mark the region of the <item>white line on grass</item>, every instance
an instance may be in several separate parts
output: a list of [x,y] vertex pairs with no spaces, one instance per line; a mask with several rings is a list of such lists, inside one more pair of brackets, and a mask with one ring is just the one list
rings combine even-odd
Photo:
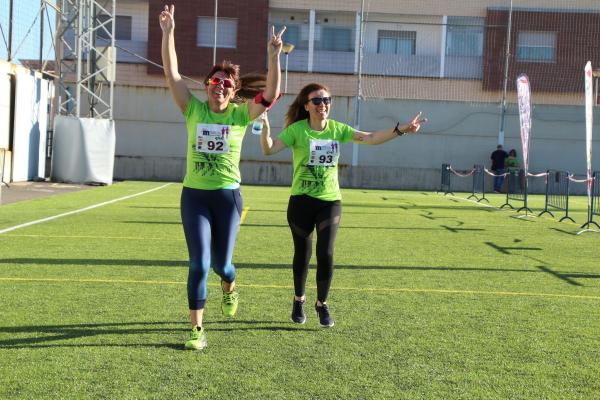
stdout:
[[[516,297],[539,297],[560,298],[594,300],[600,300],[600,296],[557,294],[553,293],[525,292],[491,291],[471,290],[436,289],[420,288],[368,288],[346,287],[337,287],[330,290],[338,290],[362,292],[394,292],[417,293],[433,293],[446,294],[479,295],[511,296]],[[139,280],[90,279],[49,278],[36,278],[0,277],[0,282],[45,282],[68,283],[94,283],[117,284],[139,284],[162,285],[186,285],[186,282],[181,281]],[[266,289],[293,289],[292,285],[272,285],[250,284],[238,284],[239,287]],[[208,285],[212,287],[217,287],[221,285],[216,283]],[[314,289],[315,287],[306,286],[310,289]]]
[[240,218],[240,221],[239,225],[242,225],[244,222],[246,217],[249,210],[249,207],[244,207]]
[[159,190],[172,184],[173,183],[167,183],[167,184],[142,192],[112,200],[101,203],[76,210],[37,220],[18,225],[0,230],[0,234],[1,234],[22,228],[41,223],[67,216],[86,211],[131,198],[146,194],[154,191]]

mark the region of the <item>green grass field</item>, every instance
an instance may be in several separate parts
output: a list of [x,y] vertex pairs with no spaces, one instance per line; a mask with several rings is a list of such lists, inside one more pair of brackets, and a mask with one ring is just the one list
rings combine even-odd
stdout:
[[[572,215],[578,224],[548,218],[515,218],[518,214],[468,202],[464,193],[451,197],[434,193],[368,190],[343,190],[343,215],[336,248],[336,270],[329,302],[337,326],[329,330],[319,329],[315,315],[309,311],[306,325],[296,326],[289,321],[292,297],[292,243],[286,220],[288,188],[247,186],[242,189],[247,213],[239,234],[235,256],[241,300],[238,316],[228,321],[220,315],[220,292],[217,276],[211,271],[205,321],[209,347],[200,353],[181,350],[189,329],[186,292],[187,253],[179,216],[180,183],[71,215],[0,234],[0,398],[9,399],[423,399],[600,399],[600,233],[575,234],[585,219],[585,198],[572,198]],[[108,187],[0,206],[0,230],[160,187],[157,182],[122,182]],[[314,270],[311,266],[307,304],[315,301]],[[539,213],[543,199],[533,195],[529,204]],[[501,205],[505,197],[488,194],[492,206]]]

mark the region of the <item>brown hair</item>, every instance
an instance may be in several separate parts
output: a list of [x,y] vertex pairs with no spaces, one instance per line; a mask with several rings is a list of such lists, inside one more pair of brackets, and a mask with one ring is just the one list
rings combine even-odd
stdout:
[[206,76],[204,80],[205,85],[207,85],[210,78],[216,73],[220,71],[225,72],[234,82],[236,94],[232,101],[235,103],[241,103],[253,98],[266,87],[266,75],[255,73],[246,74],[240,77],[240,70],[239,65],[234,64],[227,60],[226,60],[218,64],[214,65]]
[[308,100],[308,96],[311,92],[319,90],[324,90],[331,94],[329,89],[325,86],[317,83],[312,83],[303,87],[291,105],[290,105],[286,114],[286,120],[285,127],[289,126],[295,122],[308,118],[309,114],[304,107]]

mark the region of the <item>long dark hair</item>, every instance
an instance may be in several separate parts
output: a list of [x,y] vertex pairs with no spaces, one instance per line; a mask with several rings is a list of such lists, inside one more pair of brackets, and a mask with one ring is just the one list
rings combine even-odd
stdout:
[[291,105],[290,105],[286,114],[286,120],[285,127],[286,127],[298,121],[309,118],[309,114],[304,107],[308,101],[308,97],[311,92],[319,90],[324,90],[331,94],[330,90],[326,86],[316,83],[312,83],[303,87]]
[[253,98],[261,91],[263,91],[266,85],[266,76],[263,74],[251,73],[240,76],[240,69],[239,65],[234,64],[227,60],[226,60],[218,64],[214,65],[206,76],[204,80],[205,85],[207,85],[210,78],[216,73],[220,71],[225,72],[235,83],[236,94],[232,101],[235,103],[242,103]]

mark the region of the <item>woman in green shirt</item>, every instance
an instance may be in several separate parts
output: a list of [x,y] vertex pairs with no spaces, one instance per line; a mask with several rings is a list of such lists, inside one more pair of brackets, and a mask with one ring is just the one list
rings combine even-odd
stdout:
[[202,325],[203,315],[207,294],[207,279],[210,266],[220,276],[223,292],[221,308],[224,315],[230,318],[237,312],[238,294],[235,290],[235,267],[231,262],[242,209],[239,163],[243,137],[250,122],[264,112],[279,95],[280,79],[280,68],[279,57],[282,46],[281,37],[286,27],[276,34],[273,28],[268,47],[268,71],[265,90],[257,95],[254,102],[243,102],[257,94],[250,85],[266,78],[256,76],[246,79],[239,76],[239,67],[227,61],[212,67],[205,80],[207,101],[202,102],[192,95],[179,73],[174,38],[174,6],[165,6],[159,17],[162,34],[161,52],[166,81],[175,102],[185,116],[188,134],[186,171],[181,198],[181,215],[189,256],[189,267],[187,287],[189,311],[192,328],[189,339],[185,343],[185,349],[198,350],[206,347],[206,338]]
[[292,150],[294,167],[293,179],[287,215],[294,243],[293,269],[295,293],[291,318],[293,322],[303,324],[306,319],[304,312],[305,286],[312,249],[312,236],[316,226],[317,234],[317,298],[315,308],[321,327],[332,327],[334,322],[326,302],[333,274],[333,254],[335,238],[341,217],[341,195],[339,187],[337,167],[341,144],[351,141],[361,144],[381,144],[407,133],[416,133],[426,119],[422,119],[420,112],[408,123],[404,125],[396,124],[393,128],[375,132],[365,132],[359,131],[345,124],[328,118],[332,101],[330,89],[320,84],[313,83],[304,87],[290,106],[286,115],[286,126],[277,139],[270,138],[270,130],[267,122],[261,136],[261,147],[265,155],[274,154],[288,147]]
[[505,166],[508,171],[514,170],[518,170],[520,167],[519,162],[516,157],[517,157],[517,154],[515,149],[511,149],[508,154],[508,156],[505,161]]

